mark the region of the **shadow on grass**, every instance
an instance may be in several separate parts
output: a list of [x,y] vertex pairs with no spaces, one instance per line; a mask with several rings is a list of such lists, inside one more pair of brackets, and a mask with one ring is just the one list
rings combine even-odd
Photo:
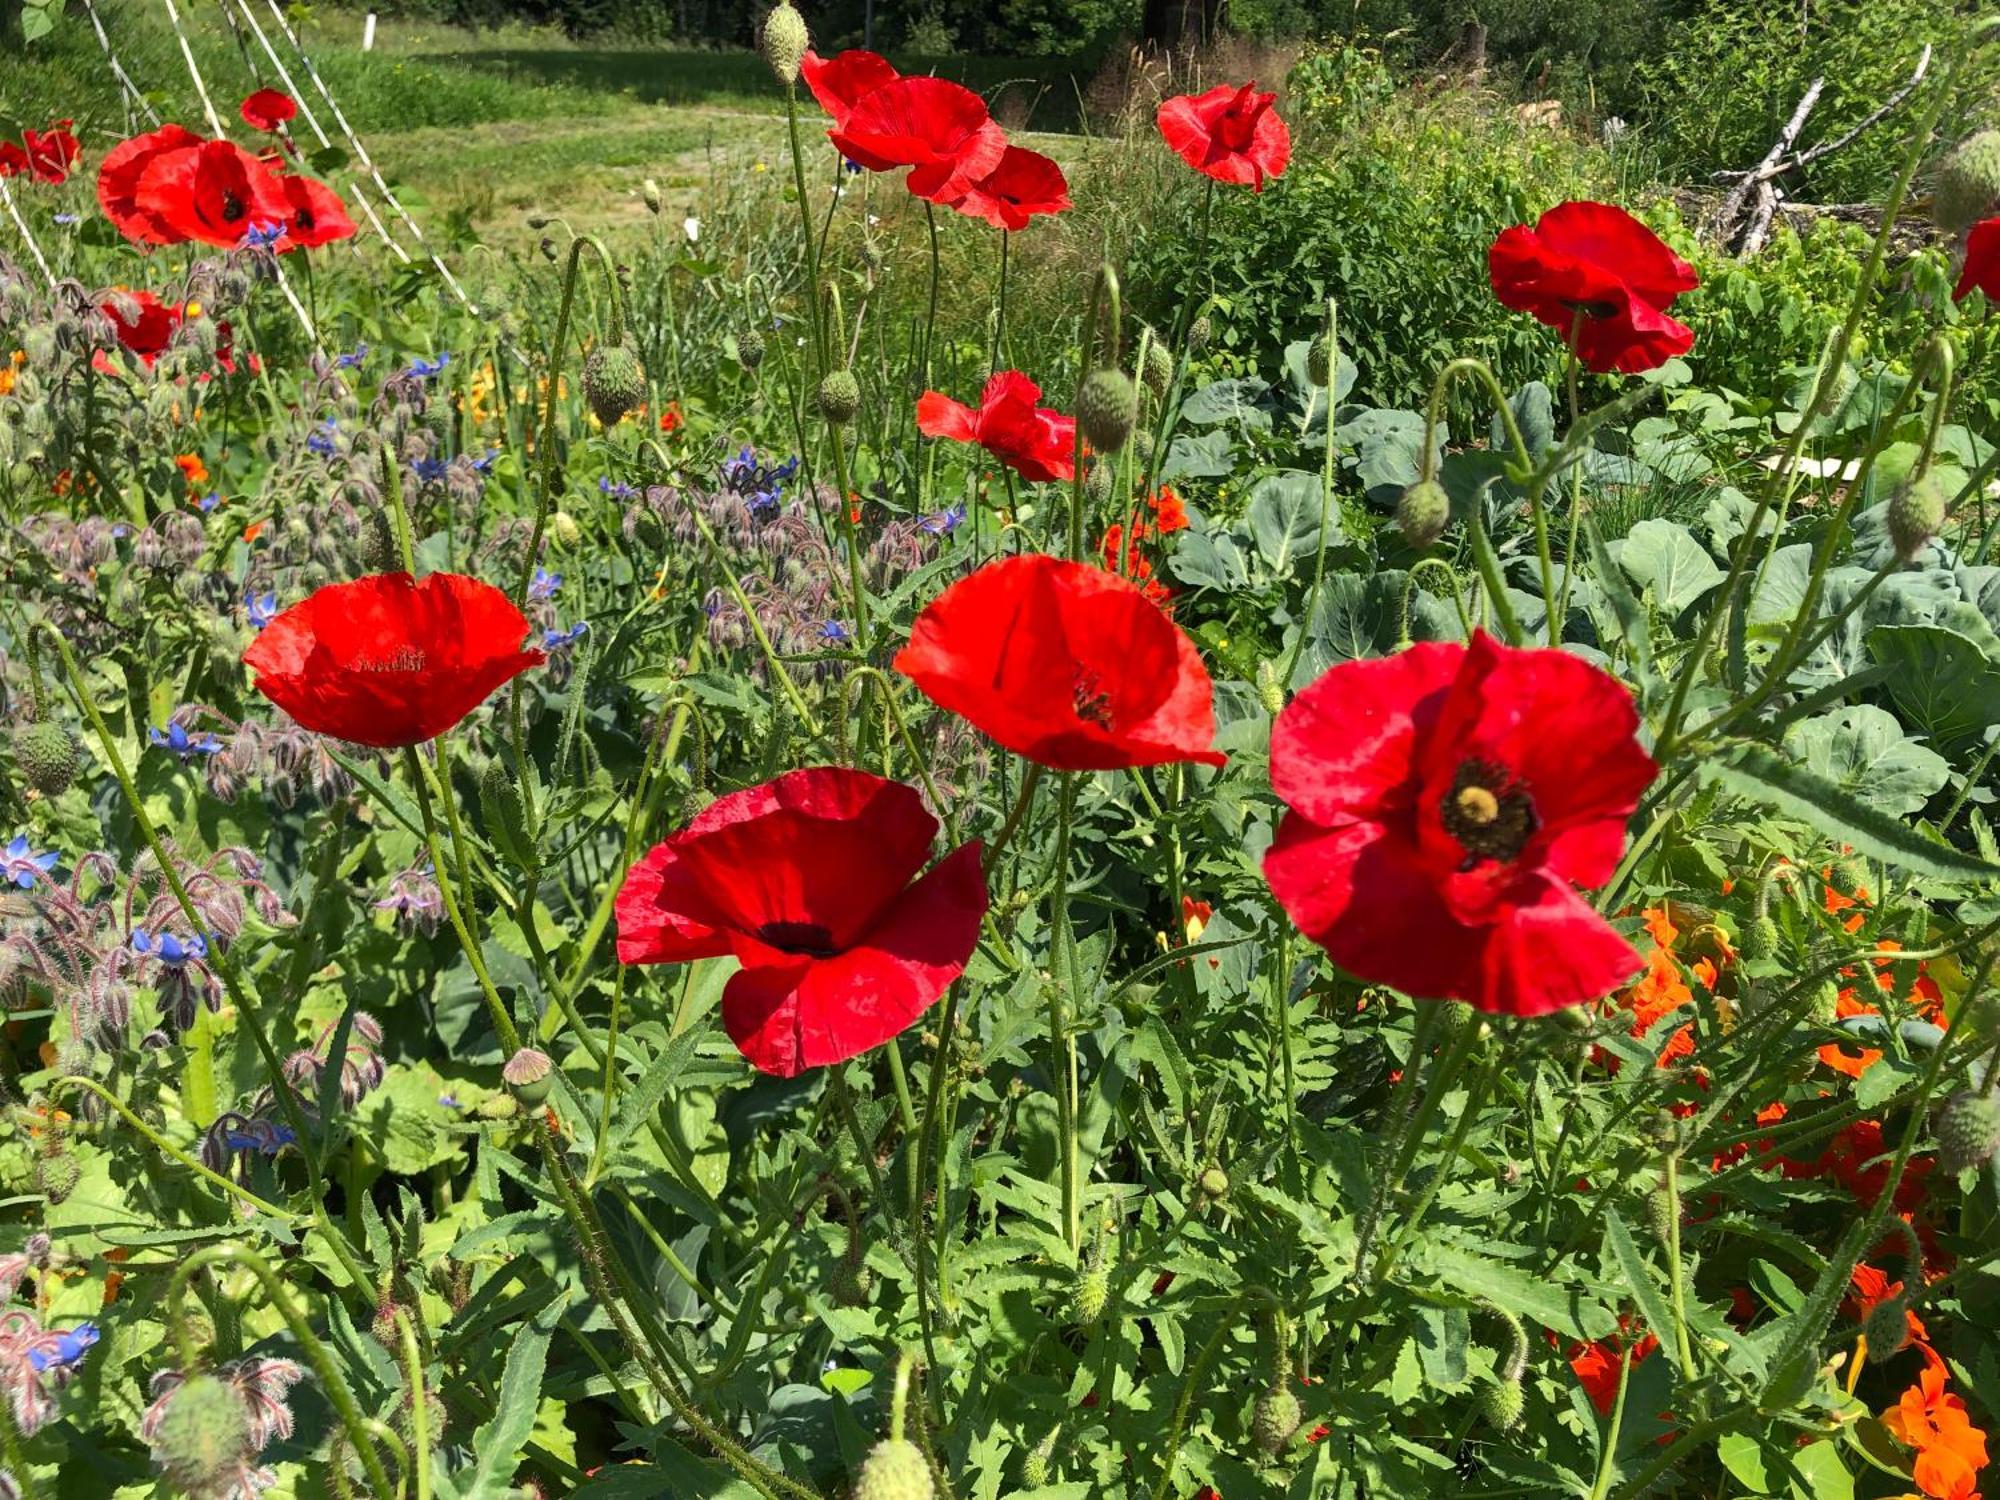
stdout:
[[[642,102],[673,105],[722,104],[781,113],[782,96],[767,65],[756,54],[662,49],[558,48],[542,50],[511,48],[441,50],[422,55],[427,62],[477,71],[517,83],[620,92]],[[1088,71],[1064,59],[969,56],[903,57],[893,59],[907,73],[936,73],[982,93],[1011,128],[1068,132],[1077,128],[1079,91],[1087,81]]]

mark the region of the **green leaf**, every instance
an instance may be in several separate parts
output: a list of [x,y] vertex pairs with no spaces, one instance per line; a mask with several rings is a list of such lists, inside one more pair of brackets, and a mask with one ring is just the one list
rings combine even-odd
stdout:
[[1399,1350],[1389,1384],[1390,1400],[1399,1407],[1407,1405],[1419,1394],[1424,1383],[1414,1337],[1404,1340]]
[[[1320,541],[1320,516],[1323,505],[1320,475],[1290,470],[1264,476],[1252,487],[1248,515],[1249,529],[1260,556],[1273,578],[1283,579],[1301,559],[1310,561]],[[1337,518],[1337,511],[1328,507],[1329,525]]]
[[499,1500],[513,1493],[512,1481],[521,1450],[535,1430],[541,1386],[553,1329],[568,1299],[568,1292],[560,1292],[539,1310],[531,1322],[514,1330],[503,1371],[494,1417],[473,1434],[472,1445],[476,1460],[472,1472],[461,1480],[458,1491],[464,1500]]
[[1608,1335],[1615,1326],[1615,1318],[1595,1293],[1543,1275],[1533,1275],[1503,1262],[1484,1257],[1452,1243],[1432,1241],[1423,1247],[1420,1258],[1437,1277],[1459,1292],[1487,1302],[1569,1337],[1592,1340]]
[[1637,523],[1616,550],[1616,559],[1623,571],[1649,595],[1655,606],[1667,614],[1676,616],[1721,583],[1725,573],[1684,525],[1656,518]]
[[1851,844],[1856,851],[1917,873],[1943,877],[1990,879],[2000,875],[2000,868],[1918,832],[1915,828],[1857,800],[1823,778],[1789,762],[1765,746],[1748,742],[1725,747],[1702,763],[1698,775],[1741,796],[1776,806],[1780,811],[1805,820],[1835,842]]
[[1864,642],[1870,656],[1893,669],[1887,685],[1890,698],[1903,718],[1945,746],[1971,738],[2000,721],[2000,672],[1970,636],[1938,625],[1886,625],[1869,630]]
[[1769,1496],[1771,1482],[1766,1464],[1764,1446],[1755,1438],[1743,1433],[1727,1433],[1717,1441],[1717,1455],[1728,1472],[1753,1495]]
[[1866,804],[1892,816],[1917,813],[1949,781],[1949,763],[1936,752],[1908,737],[1892,713],[1871,704],[1859,704],[1801,721],[1787,732],[1783,746],[1808,769]]
[[1604,1262],[1617,1265],[1620,1276],[1633,1294],[1646,1325],[1659,1339],[1661,1352],[1679,1371],[1678,1345],[1671,1335],[1674,1324],[1671,1308],[1661,1293],[1652,1268],[1640,1253],[1627,1227],[1615,1210],[1607,1207],[1605,1211]]

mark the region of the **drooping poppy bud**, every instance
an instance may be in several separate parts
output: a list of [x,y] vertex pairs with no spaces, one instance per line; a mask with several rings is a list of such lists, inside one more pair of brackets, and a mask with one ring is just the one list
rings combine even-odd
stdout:
[[1137,395],[1133,380],[1119,369],[1104,368],[1094,371],[1086,380],[1079,394],[1077,420],[1088,443],[1101,453],[1115,453],[1123,449],[1130,436],[1136,420]]
[[1906,562],[1914,561],[1940,532],[1946,522],[1947,502],[1943,487],[1932,470],[1904,481],[1892,494],[1887,511],[1887,525],[1891,541],[1899,557]]
[[816,400],[820,413],[829,423],[838,426],[851,422],[858,413],[862,400],[857,379],[850,369],[842,368],[829,371],[820,382],[816,395]]
[[582,374],[584,395],[593,412],[605,427],[613,426],[645,398],[645,372],[635,351],[625,344],[604,344],[594,349],[586,359]]
[[791,86],[799,79],[803,59],[811,44],[805,20],[789,0],[782,0],[765,18],[761,36],[762,49],[766,60],[781,82]]
[[1409,545],[1418,550],[1427,550],[1439,540],[1449,523],[1451,510],[1449,494],[1435,479],[1425,478],[1409,486],[1399,498],[1396,510],[1396,525]]
[[853,1500],[931,1500],[935,1493],[934,1482],[922,1451],[905,1438],[887,1438],[878,1442],[865,1459],[853,1490]]

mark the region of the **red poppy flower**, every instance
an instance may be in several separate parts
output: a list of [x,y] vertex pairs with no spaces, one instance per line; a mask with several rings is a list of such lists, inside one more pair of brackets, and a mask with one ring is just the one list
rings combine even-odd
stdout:
[[297,115],[297,106],[293,99],[282,91],[267,88],[258,90],[243,99],[240,105],[240,114],[245,123],[259,131],[274,133]]
[[1007,147],[1004,131],[993,121],[981,96],[957,84],[934,77],[900,77],[864,93],[828,136],[847,158],[868,169],[880,171],[910,167],[906,185],[914,195],[942,204],[952,204],[999,165]]
[[29,171],[29,159],[25,150],[20,146],[10,141],[0,141],[0,178],[22,175]]
[[68,179],[71,169],[82,153],[80,144],[70,130],[71,120],[56,121],[46,132],[23,130],[23,141],[29,168],[35,178],[45,183],[59,185]]
[[250,234],[276,232],[289,219],[291,207],[266,163],[231,142],[215,139],[184,150],[164,151],[152,156],[140,173],[135,198],[139,211],[156,217],[180,238],[231,250],[240,247]]
[[938,392],[928,391],[919,399],[916,412],[919,430],[929,436],[977,443],[1031,482],[1068,481],[1075,475],[1075,419],[1038,405],[1040,386],[1020,371],[1001,371],[988,378],[977,411]]
[[783,1077],[844,1061],[901,1034],[963,973],[988,905],[978,842],[964,844],[921,876],[939,827],[914,788],[858,770],[809,767],[719,799],[631,868],[616,901],[619,959],[628,964],[680,962],[732,955],[743,965],[728,981],[722,1000],[723,1025],[745,1058],[762,1071]]
[[162,303],[151,291],[121,289],[99,302],[99,308],[111,322],[119,344],[149,369],[170,344],[182,320],[182,309]]
[[[868,94],[900,77],[898,70],[884,58],[871,51],[849,48],[831,59],[824,59],[808,50],[801,64],[801,75],[816,100],[834,120],[836,130],[843,130],[855,106]],[[887,171],[894,163],[885,163],[870,169]]]
[[922,611],[894,664],[934,702],[966,719],[1003,747],[1056,770],[1105,770],[1184,761],[1220,766],[1227,757],[1212,748],[1215,729],[1210,678],[1193,644],[1132,582],[1100,569],[1039,553],[991,562],[949,588]]
[[1641,968],[1639,956],[1574,890],[1608,881],[1623,849],[1627,819],[1658,768],[1633,737],[1639,720],[1629,695],[1613,677],[1565,651],[1509,648],[1476,631],[1471,644],[1421,644],[1389,658],[1339,664],[1300,694],[1278,717],[1271,744],[1272,785],[1289,809],[1264,860],[1265,877],[1294,922],[1354,975],[1422,997],[1460,999],[1488,1012],[1530,1016],[1602,998]]
[[1961,301],[1976,289],[1984,293],[1989,301],[2000,302],[2000,216],[1983,220],[1973,226],[1968,236],[1963,271],[1953,293],[1954,301]]
[[1059,214],[1071,208],[1066,179],[1058,163],[1042,154],[1008,144],[998,165],[951,206],[959,213],[981,219],[999,229],[1017,231],[1025,228],[1033,216]]
[[185,238],[158,214],[140,207],[138,200],[139,183],[147,167],[159,156],[201,146],[202,139],[177,124],[166,124],[159,129],[127,139],[107,153],[99,166],[96,192],[104,213],[127,239],[139,244],[158,245],[181,243]]
[[1276,95],[1257,92],[1253,82],[1239,86],[1224,84],[1203,93],[1169,98],[1160,105],[1156,118],[1163,140],[1189,165],[1218,182],[1248,184],[1261,193],[1266,179],[1281,176],[1289,163],[1291,140],[1288,126],[1273,108]]
[[346,212],[341,197],[321,182],[305,176],[286,175],[276,178],[277,189],[288,209],[284,237],[275,247],[281,253],[297,248],[312,248],[353,237],[357,228]]
[[520,649],[529,623],[502,591],[471,577],[439,572],[418,581],[398,571],[325,586],[271,620],[242,657],[257,674],[256,687],[306,729],[347,741],[385,748],[410,745],[433,739],[461,721],[499,686],[545,659],[541,651]]
[[1544,213],[1533,228],[1519,224],[1503,231],[1489,249],[1489,271],[1494,292],[1506,307],[1527,313],[1571,338],[1582,363],[1591,371],[1637,373],[1652,369],[1692,348],[1694,333],[1665,312],[1677,296],[1699,285],[1695,270],[1639,221],[1617,206],[1592,202],[1566,202]]

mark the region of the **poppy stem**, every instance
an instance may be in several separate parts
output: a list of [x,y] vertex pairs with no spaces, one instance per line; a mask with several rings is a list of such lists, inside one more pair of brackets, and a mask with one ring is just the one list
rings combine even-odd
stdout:
[[1030,763],[1023,777],[1012,805],[1000,829],[985,849],[985,864],[989,873],[996,868],[1002,853],[1006,850],[1016,833],[1039,785],[1043,770],[1039,763]]
[[1618,1380],[1612,1412],[1600,1439],[1599,1467],[1588,1500],[1605,1500],[1616,1466],[1618,1442],[1622,1427],[1632,1363],[1631,1350],[1616,1346],[1615,1334],[1612,1339],[1619,1364]]
[[1008,280],[1011,233],[1003,227],[1000,232],[1000,252],[997,283],[997,298],[991,373],[999,373],[1005,361],[1005,338],[1008,303]]
[[[1417,1200],[1398,1227],[1396,1237],[1385,1245],[1371,1273],[1372,1284],[1380,1285],[1392,1271],[1404,1245],[1411,1241],[1443,1188],[1470,1129],[1480,1111],[1501,1060],[1498,1048],[1473,1079],[1440,1160]],[[1442,1065],[1434,1075],[1433,1095],[1439,1098],[1452,1081]],[[1475,1019],[1464,1024],[1461,1044],[1467,1036],[1475,1041],[1482,1025]]]
[[[1329,524],[1331,517],[1337,447],[1334,435],[1335,424],[1333,416],[1334,388],[1338,378],[1338,303],[1330,295],[1325,302],[1325,335],[1329,350],[1326,423],[1321,482],[1321,503],[1313,579],[1291,653],[1279,685],[1289,694],[1307,638],[1316,614],[1324,583]],[[1425,463],[1429,461],[1427,443]]]
[[1073,1254],[1081,1251],[1081,1217],[1079,1197],[1077,1123],[1077,1065],[1075,1045],[1065,1011],[1065,992],[1073,1005],[1080,999],[1079,963],[1070,917],[1069,863],[1077,774],[1066,772],[1061,774],[1054,884],[1051,912],[1051,967],[1055,971],[1047,991],[1052,1054],[1051,1083],[1057,1095],[1059,1121],[1061,1197],[1066,1241]]
[[800,140],[795,81],[786,88],[787,128],[801,222],[801,232],[806,265],[806,297],[812,328],[812,347],[815,363],[815,381],[826,369],[829,334],[823,319],[820,302],[820,254],[813,231],[811,203],[806,184]]

